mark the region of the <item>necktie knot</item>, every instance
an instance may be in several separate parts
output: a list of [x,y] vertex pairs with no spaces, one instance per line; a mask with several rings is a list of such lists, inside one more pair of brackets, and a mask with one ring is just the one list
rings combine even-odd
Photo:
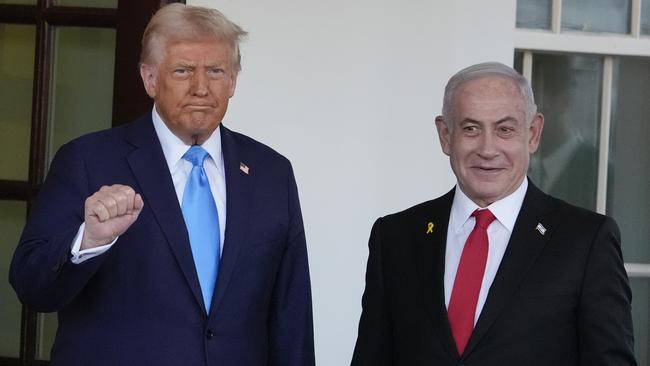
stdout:
[[478,209],[473,212],[471,216],[475,217],[476,221],[476,222],[475,226],[483,229],[487,229],[487,228],[496,218],[491,212],[489,209],[485,209],[481,210]]
[[198,145],[192,145],[188,150],[182,157],[184,160],[188,161],[194,166],[203,167],[203,163],[206,157],[209,155],[207,151]]

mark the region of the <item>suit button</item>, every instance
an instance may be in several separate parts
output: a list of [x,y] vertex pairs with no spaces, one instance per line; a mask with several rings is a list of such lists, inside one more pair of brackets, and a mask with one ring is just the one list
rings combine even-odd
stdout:
[[210,329],[209,328],[206,332],[206,337],[209,341],[210,340],[214,337],[214,332]]

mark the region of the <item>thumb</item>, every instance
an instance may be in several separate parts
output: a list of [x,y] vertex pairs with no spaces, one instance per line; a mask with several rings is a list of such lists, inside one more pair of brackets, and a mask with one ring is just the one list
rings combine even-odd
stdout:
[[136,215],[140,213],[144,206],[144,202],[141,195],[140,194],[136,194],[134,200],[134,210],[135,210],[134,214],[136,214]]

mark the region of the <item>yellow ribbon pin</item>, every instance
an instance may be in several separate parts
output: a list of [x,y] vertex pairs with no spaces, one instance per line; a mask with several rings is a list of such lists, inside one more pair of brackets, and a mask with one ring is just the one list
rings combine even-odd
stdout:
[[427,225],[427,229],[426,234],[429,234],[433,232],[434,224],[431,222],[430,221]]

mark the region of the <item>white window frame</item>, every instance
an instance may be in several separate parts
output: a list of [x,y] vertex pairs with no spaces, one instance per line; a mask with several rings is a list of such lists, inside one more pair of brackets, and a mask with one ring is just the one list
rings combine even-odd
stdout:
[[[523,53],[522,68],[522,73],[528,80],[532,82],[533,52],[558,52],[570,54],[583,53],[600,55],[604,56],[601,96],[600,131],[596,210],[600,213],[606,213],[606,207],[608,166],[611,120],[611,103],[613,64],[614,57],[621,56],[637,56],[650,58],[650,36],[641,34],[641,2],[650,0],[631,0],[631,6],[630,33],[626,34],[596,33],[572,31],[568,32],[561,32],[562,0],[552,0],[551,23],[551,30],[515,28],[514,37],[514,46],[515,50]],[[650,263],[628,263],[624,264],[629,277],[650,278]]]

